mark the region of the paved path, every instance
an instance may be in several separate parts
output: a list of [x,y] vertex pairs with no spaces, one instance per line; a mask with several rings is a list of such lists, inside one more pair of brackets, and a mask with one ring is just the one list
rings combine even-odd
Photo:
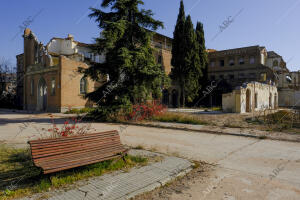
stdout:
[[[187,160],[175,157],[169,157],[164,155],[141,150],[131,150],[128,154],[135,155],[140,155],[148,157],[151,156],[162,156],[163,160],[159,162],[153,163],[147,166],[139,168],[133,168],[130,172],[126,173],[119,172],[111,174],[104,175],[100,177],[93,178],[86,181],[82,181],[77,183],[78,186],[74,189],[66,191],[58,191],[46,194],[44,192],[43,196],[47,196],[49,200],[92,200],[96,199],[115,200],[128,199],[142,193],[147,192],[164,185],[168,182],[176,178],[177,176],[186,174],[191,168],[192,163]],[[30,200],[37,199],[40,195],[35,195],[30,198],[25,198],[22,200]]]
[[[209,163],[217,165],[214,176],[208,178],[203,182],[199,181],[192,184],[190,188],[182,194],[173,194],[170,199],[193,199],[197,200],[201,199],[216,200],[214,199],[247,200],[265,199],[268,200],[300,200],[300,143],[266,140],[226,135],[218,135],[177,130],[136,126],[128,126],[112,124],[105,124],[97,123],[92,126],[98,131],[110,130],[115,129],[120,131],[122,142],[131,146],[136,146],[141,145],[149,149],[155,149],[160,152],[165,153],[170,153],[194,160],[205,161]],[[19,120],[19,124],[6,122],[0,126],[0,141],[14,136],[21,124]],[[25,143],[29,135],[33,134],[34,128],[28,126],[22,133],[15,138],[12,142]],[[39,126],[46,126],[45,121],[39,122],[36,121],[34,125]]]

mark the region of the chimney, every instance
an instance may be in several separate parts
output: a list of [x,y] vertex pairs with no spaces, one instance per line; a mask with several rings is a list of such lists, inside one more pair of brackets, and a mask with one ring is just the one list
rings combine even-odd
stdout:
[[24,36],[27,36],[31,34],[31,30],[28,28],[27,27],[24,31]]

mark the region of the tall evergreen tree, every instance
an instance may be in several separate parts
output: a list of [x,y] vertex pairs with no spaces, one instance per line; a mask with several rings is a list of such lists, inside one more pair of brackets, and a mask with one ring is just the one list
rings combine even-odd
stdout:
[[[181,0],[180,5],[179,12],[175,28],[173,35],[172,48],[172,58],[171,63],[173,67],[171,73],[171,77],[174,83],[176,83],[180,85],[182,93],[181,94],[181,99],[184,99],[184,63],[185,63],[183,55],[184,55],[185,47],[184,33],[185,23],[186,18],[185,13],[183,1]],[[181,102],[181,106],[185,103]]]
[[197,42],[197,38],[191,18],[190,14],[186,19],[184,32],[185,34],[184,41],[185,39],[184,60],[184,72],[185,75],[184,80],[184,89],[185,97],[183,100],[184,104],[185,102],[185,98],[189,103],[191,102],[198,96],[199,84],[199,80],[202,76],[201,65],[199,55],[199,46]]
[[196,31],[196,38],[199,48],[199,55],[201,67],[203,75],[199,81],[200,87],[203,88],[207,83],[208,79],[207,75],[208,73],[207,68],[208,70],[208,57],[205,44],[205,40],[203,24],[201,22],[197,22]]
[[186,18],[185,14],[183,1],[180,2],[180,7],[176,25],[175,27],[173,39],[172,54],[172,67],[171,77],[174,83],[179,85],[181,89],[181,105],[185,107],[185,101],[191,102],[198,96],[199,80],[202,75],[201,69],[201,65],[199,57],[199,46],[197,42],[197,36],[196,36],[192,21],[190,15]]
[[151,10],[139,9],[139,6],[144,4],[142,0],[102,0],[101,8],[110,8],[109,13],[95,8],[91,8],[92,12],[89,16],[95,20],[102,31],[99,37],[95,39],[93,51],[98,54],[105,53],[106,59],[104,63],[95,63],[86,70],[82,69],[80,70],[95,81],[99,81],[103,80],[103,75],[107,75],[109,79],[106,83],[94,91],[85,96],[98,104],[100,114],[106,117],[111,114],[127,108],[134,103],[143,102],[154,97],[161,98],[161,87],[167,78],[160,65],[157,64],[151,46],[152,31],[156,31],[159,27],[163,27],[163,23],[152,18],[153,14]]

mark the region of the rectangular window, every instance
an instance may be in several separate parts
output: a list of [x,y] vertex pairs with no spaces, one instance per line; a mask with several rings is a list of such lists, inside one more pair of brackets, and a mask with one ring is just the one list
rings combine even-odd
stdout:
[[234,75],[232,73],[230,76],[229,74],[229,79],[232,79],[230,80],[234,79]]
[[211,67],[215,67],[215,61],[211,61],[210,64]]
[[30,90],[30,95],[33,96],[34,94],[34,81],[35,80],[31,79]]
[[220,65],[221,67],[225,66],[225,61],[224,60],[220,60]]
[[55,95],[55,79],[54,77],[51,81],[51,95]]
[[250,64],[254,64],[255,63],[255,59],[254,56],[251,56],[249,60]]
[[245,63],[244,60],[244,58],[240,58],[239,60],[239,64],[242,65]]
[[233,58],[232,57],[229,61],[229,65],[232,66],[234,66],[235,62]]

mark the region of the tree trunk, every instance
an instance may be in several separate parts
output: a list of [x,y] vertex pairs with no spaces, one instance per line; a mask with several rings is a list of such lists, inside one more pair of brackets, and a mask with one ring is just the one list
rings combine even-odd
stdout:
[[185,87],[185,83],[184,78],[181,84],[181,107],[185,107],[185,89],[184,89]]

